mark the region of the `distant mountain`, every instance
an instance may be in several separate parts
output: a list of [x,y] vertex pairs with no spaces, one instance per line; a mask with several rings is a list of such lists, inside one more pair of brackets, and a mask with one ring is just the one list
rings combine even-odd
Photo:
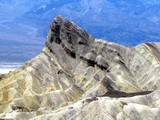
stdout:
[[77,24],[82,27],[89,33],[93,35],[94,37],[101,38],[121,44],[131,46],[136,45],[143,42],[154,41],[160,41],[160,4],[159,0],[152,0],[148,1],[144,0],[136,0],[132,1],[122,0],[63,0],[20,0],[0,0],[0,61],[8,61],[12,60],[19,61],[25,61],[34,56],[40,51],[46,38],[45,37],[47,34],[50,22],[56,15],[61,15],[71,20]]

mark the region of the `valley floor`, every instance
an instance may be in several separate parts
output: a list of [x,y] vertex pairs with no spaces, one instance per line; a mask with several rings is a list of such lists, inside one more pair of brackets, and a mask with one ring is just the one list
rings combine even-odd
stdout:
[[7,63],[1,62],[0,63],[0,74],[4,74],[14,70],[22,65],[22,63],[13,63],[11,62],[12,63],[5,62]]
[[0,74],[4,74],[14,70],[17,68],[0,68]]

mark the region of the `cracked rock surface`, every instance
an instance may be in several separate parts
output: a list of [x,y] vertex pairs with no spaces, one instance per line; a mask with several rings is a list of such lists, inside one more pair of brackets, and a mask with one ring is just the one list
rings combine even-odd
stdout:
[[58,16],[52,21],[45,45],[41,53],[18,69],[5,75],[0,77],[0,119],[29,120],[87,120],[158,120],[160,116],[160,43],[147,43],[141,44],[135,47],[128,47],[94,38],[79,27],[62,17]]

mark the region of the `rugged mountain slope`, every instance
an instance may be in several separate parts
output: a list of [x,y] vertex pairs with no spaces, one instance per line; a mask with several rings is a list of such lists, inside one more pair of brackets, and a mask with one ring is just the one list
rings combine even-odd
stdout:
[[117,44],[104,41],[105,40],[96,39],[89,35],[84,31],[73,23],[61,17],[56,17],[51,25],[44,48],[39,55],[28,62],[20,68],[0,78],[0,119],[30,119],[34,120],[41,119],[49,119],[58,120],[62,119],[73,120],[89,119],[94,120],[102,119],[113,120],[117,119],[119,120],[130,119],[134,120],[147,119],[158,119],[160,116],[159,102],[160,96],[160,43],[148,43],[139,45],[134,48],[122,46]]

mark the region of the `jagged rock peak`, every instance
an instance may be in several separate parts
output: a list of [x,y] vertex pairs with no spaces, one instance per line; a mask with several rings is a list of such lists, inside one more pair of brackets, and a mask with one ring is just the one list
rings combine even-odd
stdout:
[[53,21],[50,26],[50,29],[46,43],[46,46],[52,51],[53,44],[61,45],[65,50],[66,51],[71,54],[72,57],[76,57],[75,54],[76,54],[75,52],[79,53],[77,52],[81,51],[81,47],[78,46],[88,46],[95,40],[83,30],[79,27],[77,26],[72,22],[71,22],[64,18],[60,16],[57,16]]

